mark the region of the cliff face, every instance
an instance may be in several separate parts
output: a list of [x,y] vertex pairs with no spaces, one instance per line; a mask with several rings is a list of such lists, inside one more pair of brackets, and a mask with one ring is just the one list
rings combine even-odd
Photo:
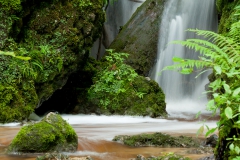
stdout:
[[31,0],[7,1],[0,0],[0,20],[1,22],[0,51],[12,51],[17,56],[32,57],[27,61],[5,55],[0,55],[0,122],[6,122],[25,119],[36,107],[40,106],[42,102],[48,99],[56,90],[61,88],[66,82],[70,74],[77,70],[79,65],[84,62],[93,43],[97,39],[101,33],[102,26],[105,20],[105,15],[102,9],[103,4],[102,0],[45,0],[39,1]]
[[159,28],[161,21],[162,14],[164,6],[165,0],[147,0],[141,5],[133,15],[126,25],[122,29],[116,38],[112,43],[109,48],[113,49],[117,52],[125,52],[131,54],[126,62],[126,63],[133,67],[137,72],[138,74],[142,75],[147,76],[149,72],[153,65],[157,55],[157,48],[159,32]]

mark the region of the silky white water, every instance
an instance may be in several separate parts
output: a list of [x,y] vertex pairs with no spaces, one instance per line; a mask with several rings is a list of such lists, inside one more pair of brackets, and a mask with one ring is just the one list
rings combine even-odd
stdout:
[[197,74],[187,75],[189,76],[183,75],[175,71],[163,71],[160,77],[159,72],[166,66],[173,65],[172,58],[175,56],[183,58],[192,59],[198,59],[198,53],[176,44],[172,44],[171,42],[177,40],[184,40],[192,38],[196,38],[196,34],[185,31],[190,28],[193,29],[208,30],[217,31],[217,16],[215,8],[215,0],[169,0],[166,4],[162,19],[159,33],[158,52],[156,63],[153,68],[153,72],[151,76],[154,80],[158,82],[161,87],[166,95],[167,110],[170,116],[176,117],[180,117],[185,115],[181,113],[196,113],[199,111],[206,113],[205,107],[207,102],[207,97],[201,93],[204,92],[205,86],[208,82],[207,76],[209,75],[209,72],[204,74],[198,78],[195,78]]

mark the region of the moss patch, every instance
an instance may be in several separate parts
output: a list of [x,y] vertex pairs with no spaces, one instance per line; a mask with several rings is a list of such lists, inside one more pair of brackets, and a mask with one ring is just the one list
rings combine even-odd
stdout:
[[32,124],[22,127],[18,134],[16,136],[13,140],[8,149],[9,152],[25,152],[23,153],[30,152],[37,152],[60,151],[65,151],[69,152],[78,150],[77,149],[77,143],[78,145],[77,135],[74,130],[66,121],[61,118],[61,116],[54,113],[50,112],[46,117],[39,122],[38,123]]
[[[0,50],[5,51],[12,51],[19,56],[27,56],[32,58],[28,61],[22,61],[12,57],[4,56],[0,56],[0,76],[1,82],[0,86],[6,90],[0,97],[0,112],[0,122],[7,122],[25,119],[33,110],[41,105],[45,101],[58,89],[62,88],[65,84],[70,74],[78,70],[78,68],[84,61],[93,43],[101,34],[102,26],[105,20],[105,15],[102,9],[102,0],[86,0],[82,1],[76,0],[44,0],[40,1],[24,0],[12,1],[14,0],[0,0],[0,23]],[[90,5],[81,6],[82,3]],[[18,103],[18,109],[14,106]]]
[[144,146],[148,146],[167,147],[177,147],[186,148],[193,147],[197,147],[200,145],[199,141],[192,139],[194,138],[184,136],[174,137],[171,136],[167,134],[159,133],[161,132],[155,132],[157,133],[149,134],[143,134],[130,136],[126,135],[115,136],[113,140],[114,141],[118,141],[124,143],[125,145],[137,147]]

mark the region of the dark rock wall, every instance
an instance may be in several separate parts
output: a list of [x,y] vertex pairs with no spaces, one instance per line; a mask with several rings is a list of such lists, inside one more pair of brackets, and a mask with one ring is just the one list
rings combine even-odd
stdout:
[[112,43],[109,48],[113,49],[117,52],[125,52],[131,54],[126,62],[126,63],[133,67],[137,73],[144,76],[148,76],[149,72],[153,65],[157,55],[157,48],[159,32],[159,28],[161,21],[162,14],[164,7],[165,0],[147,0],[139,7],[128,22],[123,28],[116,38]]

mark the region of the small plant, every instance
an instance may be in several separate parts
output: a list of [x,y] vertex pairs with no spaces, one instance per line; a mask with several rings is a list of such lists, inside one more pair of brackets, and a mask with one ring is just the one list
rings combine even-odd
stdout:
[[[133,88],[132,83],[134,80],[134,78],[138,76],[134,69],[124,63],[124,57],[128,57],[128,54],[124,53],[113,53],[113,50],[108,50],[109,54],[109,55],[105,57],[107,64],[105,68],[99,72],[97,74],[95,78],[95,82],[91,87],[88,92],[90,101],[91,100],[95,100],[95,103],[105,108],[116,108],[120,102],[118,100],[118,96],[121,94],[125,93],[128,89]],[[143,98],[143,93],[139,93],[135,92],[134,94],[141,98]]]

